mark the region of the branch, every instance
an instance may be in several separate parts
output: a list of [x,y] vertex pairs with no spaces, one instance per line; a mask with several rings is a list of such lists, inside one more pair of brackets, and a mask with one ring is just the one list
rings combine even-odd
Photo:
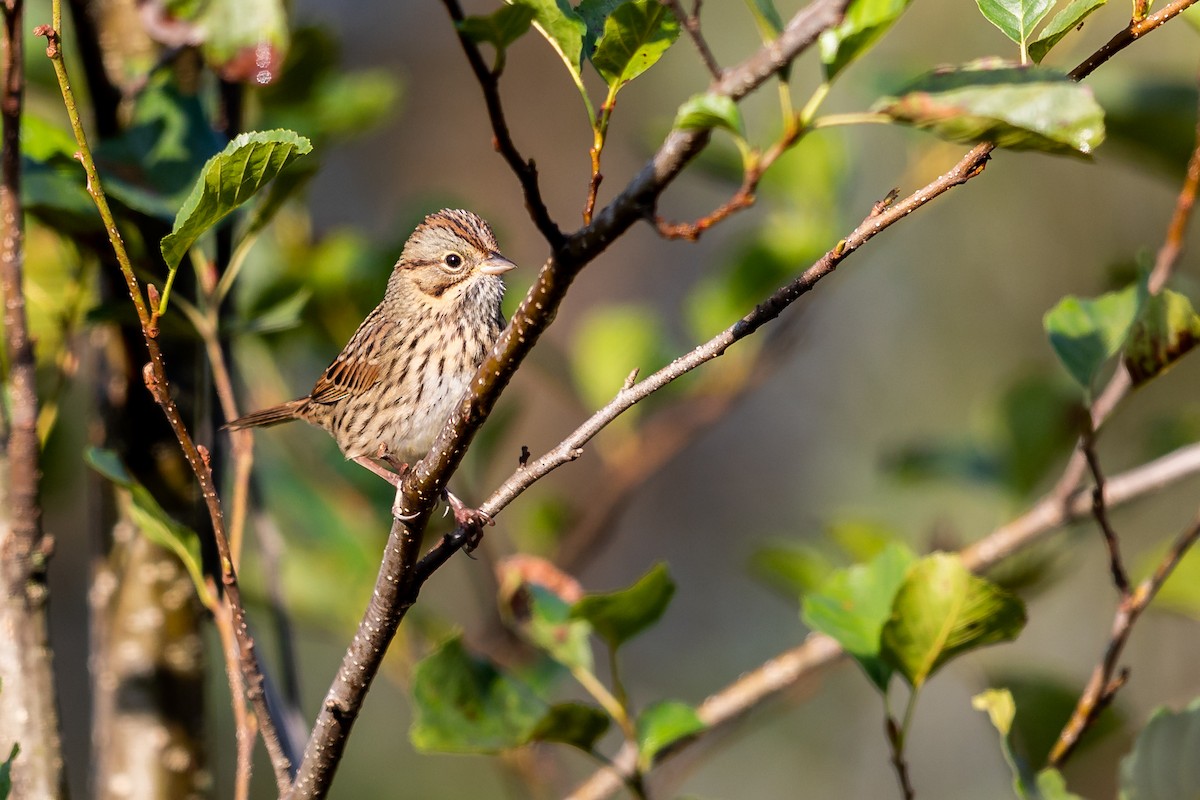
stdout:
[[0,409],[0,587],[0,679],[3,695],[0,699],[0,743],[6,758],[14,742],[21,745],[21,757],[14,762],[11,778],[15,796],[56,798],[66,793],[51,651],[48,641],[46,568],[53,542],[44,535],[39,494],[40,444],[37,431],[38,403],[35,357],[28,327],[24,285],[24,211],[21,200],[20,122],[24,97],[23,45],[24,9],[22,0],[7,0],[4,4],[3,85],[0,103],[2,150],[0,157],[0,218],[3,230],[0,246],[0,289],[4,302],[4,342],[8,393]]
[[1135,624],[1183,557],[1200,536],[1200,512],[1185,531],[1179,535],[1152,575],[1141,583],[1132,594],[1124,594],[1113,619],[1112,632],[1101,661],[1096,667],[1070,719],[1055,743],[1048,758],[1048,765],[1057,768],[1061,766],[1076,748],[1080,738],[1112,700],[1128,678],[1128,669],[1117,670],[1117,663]]
[[[1160,563],[1154,574],[1131,593],[1116,547],[1115,536],[1108,524],[1101,490],[1103,479],[1089,436],[1085,438],[1083,451],[1097,482],[1094,513],[1108,540],[1113,577],[1122,595],[1113,622],[1113,630],[1101,661],[1096,667],[1069,720],[1052,749],[1047,763],[1057,768],[1071,755],[1083,734],[1111,702],[1128,678],[1128,669],[1117,671],[1117,662],[1135,622],[1195,539],[1200,529],[1200,516],[1190,532],[1185,532]],[[1194,147],[1164,243],[1159,250],[1150,280],[1150,291],[1156,295],[1163,288],[1178,259],[1200,185],[1200,120],[1198,120]],[[1123,385],[1127,387],[1131,382],[1126,371]]]
[[225,530],[224,518],[208,458],[208,451],[196,445],[186,427],[170,392],[163,356],[157,340],[156,314],[148,307],[111,211],[89,148],[63,58],[61,31],[61,0],[54,0],[52,7],[52,24],[39,26],[34,35],[47,37],[47,56],[51,59],[79,150],[77,156],[83,165],[87,179],[86,187],[100,214],[136,311],[150,359],[142,371],[147,388],[164,413],[196,478],[209,514],[219,558],[220,579],[230,611],[233,630],[238,644],[240,664],[248,696],[255,709],[280,791],[287,789],[293,756],[290,743],[280,737],[280,728],[265,700],[263,677],[242,603],[233,560]]
[[[563,245],[564,235],[550,216],[541,193],[536,166],[532,159],[526,160],[520,153],[512,139],[499,95],[499,73],[489,69],[476,43],[459,30],[458,38],[470,65],[483,92],[485,103],[494,134],[494,145],[518,179],[524,194],[526,206],[532,220],[552,249],[557,249]],[[457,0],[442,0],[455,26],[464,19],[464,14]]]
[[[442,429],[428,455],[408,470],[396,496],[394,520],[371,600],[316,721],[289,798],[323,797],[327,792],[363,700],[399,624],[420,588],[415,567],[423,533],[431,509],[475,434],[522,361],[552,321],[574,277],[632,225],[650,213],[657,197],[709,140],[706,132],[673,131],[639,175],[588,225],[566,239],[556,235],[557,228],[548,222],[536,188],[533,169],[517,153],[505,124],[496,87],[496,76],[487,70],[475,45],[459,36],[484,93],[498,147],[521,181],[535,223],[551,245],[552,254],[473,380],[471,390]],[[796,15],[776,40],[765,46],[715,84],[714,90],[739,100],[786,65],[815,41],[820,32],[839,21],[848,0],[817,0]],[[443,0],[453,20],[463,18],[456,0]]]
[[[835,640],[823,634],[810,634],[804,643],[773,658],[709,697],[698,706],[697,713],[707,727],[706,734],[695,737],[671,751],[672,757],[779,693],[805,679],[813,678],[846,656]],[[976,573],[983,573],[1041,540],[1054,531],[1090,516],[1092,504],[1090,490],[1048,494],[1019,517],[960,551],[964,565]],[[1109,478],[1104,495],[1107,508],[1117,507],[1158,491],[1189,476],[1200,474],[1200,442],[1182,448],[1139,467]],[[599,771],[569,795],[570,800],[594,800],[608,796],[623,786],[621,775],[628,774],[636,762],[636,752],[626,747],[613,761],[615,770]]]

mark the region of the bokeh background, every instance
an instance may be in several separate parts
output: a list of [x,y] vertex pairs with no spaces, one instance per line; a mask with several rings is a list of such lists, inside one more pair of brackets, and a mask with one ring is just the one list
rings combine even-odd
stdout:
[[[1042,315],[1065,294],[1094,295],[1130,279],[1164,237],[1195,123],[1198,32],[1179,21],[1123,52],[1087,81],[1110,114],[1110,140],[1089,160],[997,151],[985,174],[876,238],[788,312],[786,353],[755,388],[634,489],[573,573],[591,591],[627,586],[659,560],[668,564],[679,589],[661,623],[622,650],[624,676],[635,704],[669,697],[696,702],[805,637],[796,599],[763,578],[761,548],[771,544],[846,559],[829,533],[851,529],[893,533],[919,550],[963,545],[1017,515],[1048,486],[1070,445],[1057,442],[1037,474],[1018,487],[986,467],[1012,434],[1003,403],[1017,384],[1068,388],[1042,331]],[[447,205],[470,208],[492,221],[505,254],[523,267],[510,277],[510,310],[546,255],[515,180],[495,153],[480,95],[441,4],[298,0],[288,12],[308,67],[328,60],[326,120],[288,99],[286,86],[248,93],[247,127],[318,125],[319,168],[300,205],[287,210],[249,258],[235,301],[246,331],[233,340],[245,408],[302,394],[378,298],[400,245],[422,215]],[[515,468],[521,444],[537,455],[559,442],[636,367],[647,372],[752,307],[755,285],[771,288],[837,242],[894,186],[905,194],[949,168],[964,148],[895,126],[860,126],[816,133],[778,167],[754,206],[693,243],[665,241],[640,224],[580,276],[549,333],[510,387],[455,486],[477,502]],[[518,759],[417,754],[409,743],[406,683],[413,658],[452,628],[480,647],[497,646],[494,562],[514,551],[547,552],[586,513],[626,448],[639,448],[636,423],[622,423],[503,512],[475,560],[457,556],[429,582],[369,699],[335,783],[333,798],[503,798],[540,796],[519,777],[532,770],[546,796],[556,796],[596,767],[576,751],[543,749]],[[1029,707],[1061,714],[1061,692],[1081,688],[1107,637],[1115,600],[1099,535],[1087,524],[1057,535],[1023,564],[1030,623],[1017,642],[962,659],[932,681],[918,708],[908,755],[920,798],[1005,798],[1013,795],[993,729],[968,699],[989,685],[1028,686]],[[283,540],[281,577],[297,640],[306,713],[315,713],[363,608],[388,526],[389,492],[342,460],[324,433],[295,424],[258,434],[259,526],[273,526]],[[865,798],[897,796],[877,697],[855,667],[846,664],[769,704],[662,771],[660,795],[714,798]],[[82,451],[91,396],[82,382],[66,390],[61,421],[47,447],[47,527],[60,541],[50,577],[68,760],[74,791],[87,786],[86,595],[90,554]],[[564,229],[578,226],[589,173],[590,132],[576,91],[546,42],[531,33],[510,50],[502,90],[515,141],[537,163],[548,207]],[[1065,770],[1072,789],[1090,798],[1113,797],[1118,759],[1155,705],[1181,706],[1200,693],[1200,640],[1193,615],[1160,612],[1143,619],[1126,655],[1133,675],[1104,734]],[[836,112],[864,110],[882,93],[936,65],[1014,52],[970,1],[915,3],[883,41],[840,79],[825,108]],[[651,154],[683,100],[706,87],[706,75],[690,43],[681,38],[659,65],[622,91],[605,153],[600,203],[611,199]],[[1127,402],[1103,438],[1102,458],[1113,474],[1200,434],[1200,365],[1189,360]],[[1192,479],[1113,514],[1135,566],[1191,519],[1200,482]],[[665,194],[659,212],[673,220],[701,216],[729,195],[731,146],[719,145]],[[703,6],[704,29],[721,64],[735,64],[760,41],[744,3],[711,0]],[[228,794],[233,748],[225,684],[213,650],[210,707],[214,797]],[[1068,69],[1125,24],[1128,7],[1116,2],[1094,14],[1049,60]],[[274,655],[258,547],[251,545],[243,573],[269,665]],[[775,92],[770,87],[746,103],[749,136],[764,145],[778,132]],[[734,351],[712,366],[711,388],[736,379],[748,359]],[[792,71],[799,102],[816,86],[819,67],[810,53]],[[1176,285],[1196,298],[1196,229]],[[31,98],[31,111],[56,119],[50,92]],[[273,796],[265,761],[256,771],[256,796]],[[603,352],[608,372],[580,366],[594,352]],[[679,391],[642,414],[643,420],[685,394]],[[780,0],[785,19],[801,4]]]

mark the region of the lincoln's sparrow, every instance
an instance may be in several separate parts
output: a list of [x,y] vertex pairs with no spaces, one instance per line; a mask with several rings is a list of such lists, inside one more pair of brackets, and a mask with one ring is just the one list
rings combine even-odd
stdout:
[[[367,317],[334,362],[326,369],[308,396],[245,415],[229,423],[227,428],[240,429],[301,419],[329,430],[345,456],[396,485],[407,464],[425,455],[505,323],[500,308],[504,285],[500,275],[516,266],[500,254],[493,232],[486,222],[468,211],[443,210],[426,217],[408,239],[388,281],[384,299]],[[472,519],[473,513],[450,495],[459,522]]]

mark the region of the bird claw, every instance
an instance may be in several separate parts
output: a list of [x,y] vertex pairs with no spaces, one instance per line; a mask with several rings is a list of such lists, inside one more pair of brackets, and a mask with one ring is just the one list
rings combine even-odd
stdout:
[[468,555],[477,548],[482,539],[484,526],[494,526],[494,521],[491,516],[477,509],[468,507],[463,501],[451,492],[445,491],[446,497],[449,507],[453,512],[456,523],[468,531],[468,537],[465,541],[463,548]]

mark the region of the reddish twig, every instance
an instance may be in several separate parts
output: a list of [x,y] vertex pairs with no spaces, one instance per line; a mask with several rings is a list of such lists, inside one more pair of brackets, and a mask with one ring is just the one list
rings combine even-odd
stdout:
[[1070,77],[1078,82],[1088,75],[1118,52],[1164,24],[1192,5],[1197,0],[1174,0],[1153,14],[1139,19],[1132,19],[1127,27],[1118,32],[1106,43],[1070,72]]

